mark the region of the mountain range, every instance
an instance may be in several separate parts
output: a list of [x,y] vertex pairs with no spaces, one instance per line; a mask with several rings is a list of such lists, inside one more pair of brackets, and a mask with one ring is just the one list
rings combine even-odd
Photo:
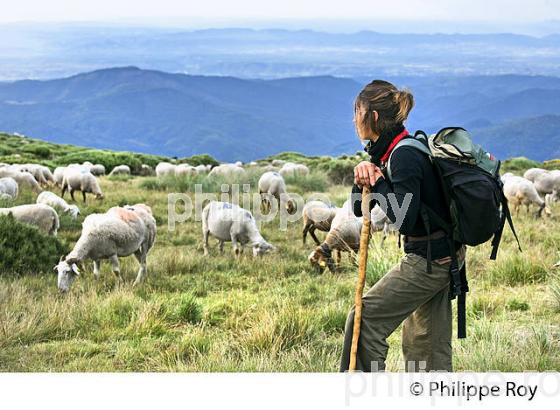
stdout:
[[[226,76],[205,76],[178,74],[129,67],[120,67],[93,71],[59,79],[0,82],[0,129],[60,143],[66,143],[118,150],[128,150],[182,157],[206,152],[223,161],[247,161],[283,151],[297,151],[308,155],[352,153],[360,149],[352,121],[354,97],[372,77],[341,78],[330,76],[315,76],[278,79],[243,79]],[[540,160],[560,157],[560,78],[547,76],[505,75],[489,76],[383,76],[399,86],[410,87],[417,102],[409,118],[409,130],[420,128],[433,133],[443,126],[456,125],[467,127],[475,139],[498,157],[524,156]]]

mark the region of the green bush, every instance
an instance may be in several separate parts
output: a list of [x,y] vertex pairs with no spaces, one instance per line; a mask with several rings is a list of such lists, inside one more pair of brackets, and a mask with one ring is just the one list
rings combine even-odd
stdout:
[[522,174],[530,168],[538,167],[542,167],[542,164],[536,161],[534,161],[524,157],[518,157],[514,158],[508,159],[502,163],[501,170],[502,174],[506,172],[512,172],[516,174]]
[[343,158],[345,159],[333,159],[327,162],[320,164],[318,168],[326,172],[328,176],[329,182],[336,184],[351,184],[353,180],[354,168],[357,163],[357,161],[353,159]]
[[15,220],[10,214],[6,216],[0,216],[0,273],[16,273],[20,274],[27,273],[50,272],[61,256],[69,253],[69,248],[66,243],[60,241],[58,238],[45,235],[39,231],[36,227],[21,223]]
[[108,173],[116,166],[123,164],[128,165],[131,169],[132,173],[139,173],[142,163],[135,154],[124,152],[115,152],[92,149],[87,149],[70,153],[57,158],[56,163],[61,166],[65,166],[72,163],[82,163],[86,161],[89,161],[95,164],[101,164],[105,166],[107,173]]
[[219,165],[219,162],[211,156],[207,154],[200,154],[198,155],[194,155],[190,157],[185,157],[179,160],[180,163],[186,163],[192,166],[203,165],[210,165],[215,166]]

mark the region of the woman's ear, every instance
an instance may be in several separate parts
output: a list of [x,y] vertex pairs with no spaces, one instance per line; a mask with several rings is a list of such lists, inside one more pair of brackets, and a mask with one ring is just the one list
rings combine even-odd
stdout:
[[372,113],[373,113],[374,122],[377,122],[379,117],[378,112],[374,110]]

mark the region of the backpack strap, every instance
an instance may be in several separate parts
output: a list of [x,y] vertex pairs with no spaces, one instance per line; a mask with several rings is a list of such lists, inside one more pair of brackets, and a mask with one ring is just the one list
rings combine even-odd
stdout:
[[388,178],[391,180],[392,178],[391,165],[390,167],[392,157],[397,149],[404,146],[410,146],[415,148],[427,155],[431,158],[432,154],[428,146],[428,142],[426,134],[420,130],[415,133],[414,137],[404,138],[400,141],[397,144],[393,149],[387,161],[386,168]]

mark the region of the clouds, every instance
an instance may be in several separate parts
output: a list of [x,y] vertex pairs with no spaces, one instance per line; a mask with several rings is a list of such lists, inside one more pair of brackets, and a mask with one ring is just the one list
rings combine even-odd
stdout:
[[331,19],[335,20],[368,19],[466,21],[518,21],[560,19],[560,8],[555,0],[532,0],[528,8],[527,1],[517,0],[388,0],[286,0],[280,1],[272,0],[195,0],[95,0],[20,0],[2,5],[1,22],[28,21],[107,21],[123,19],[138,19],[143,21],[158,20],[163,23],[166,18],[203,18],[209,21],[239,21],[283,19]]

